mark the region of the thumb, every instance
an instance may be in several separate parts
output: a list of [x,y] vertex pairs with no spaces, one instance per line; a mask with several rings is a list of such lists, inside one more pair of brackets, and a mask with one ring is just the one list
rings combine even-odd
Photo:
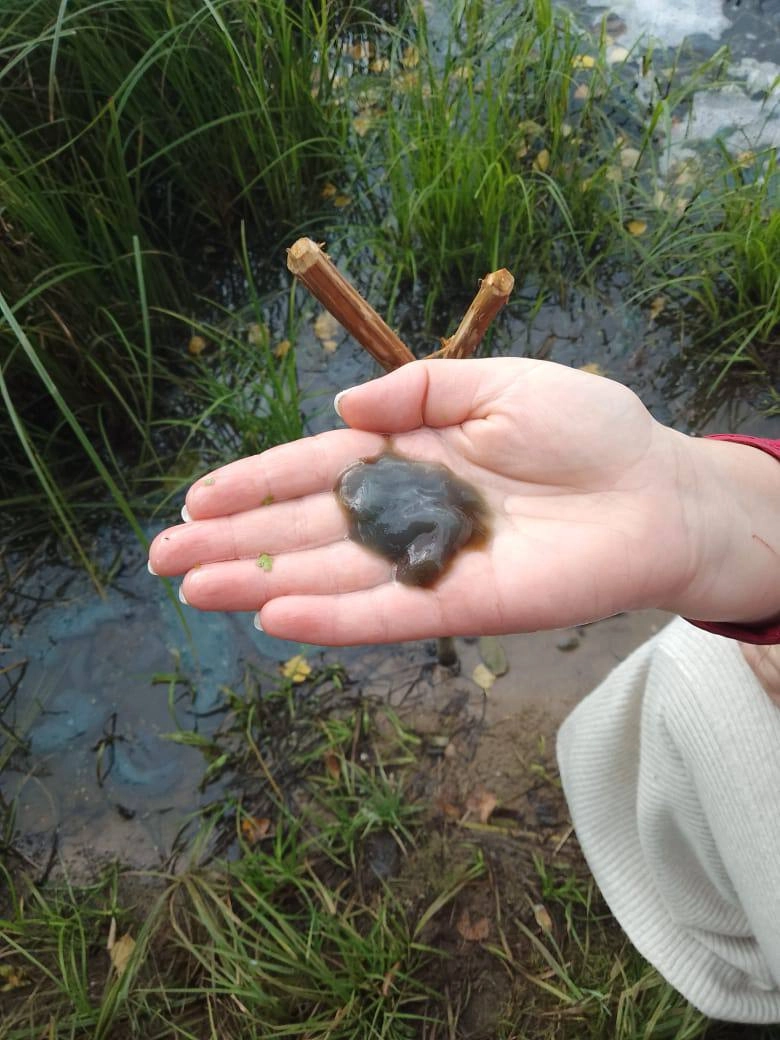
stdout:
[[335,398],[334,407],[342,419],[353,428],[384,433],[399,433],[423,426],[442,427],[453,425],[488,414],[491,394],[485,392],[493,382],[485,366],[494,363],[489,360],[455,359],[437,359],[411,362],[382,377],[340,392]]

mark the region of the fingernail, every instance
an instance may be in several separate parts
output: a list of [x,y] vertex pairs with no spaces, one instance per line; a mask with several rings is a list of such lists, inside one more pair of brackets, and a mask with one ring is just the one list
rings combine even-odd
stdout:
[[253,620],[253,625],[256,630],[260,632],[264,632],[261,622],[259,613],[256,613]]
[[335,395],[333,403],[334,409],[339,417],[343,419],[341,411],[341,399],[354,387],[350,387],[340,391]]
[[183,589],[183,585],[179,585],[178,596],[181,603],[185,605],[190,606],[185,596]]
[[181,517],[184,522],[187,523],[191,522],[192,519],[187,508],[186,504],[182,506],[181,513]]
[[148,560],[147,563],[147,569],[150,574],[154,576],[159,576],[152,566],[150,560]]

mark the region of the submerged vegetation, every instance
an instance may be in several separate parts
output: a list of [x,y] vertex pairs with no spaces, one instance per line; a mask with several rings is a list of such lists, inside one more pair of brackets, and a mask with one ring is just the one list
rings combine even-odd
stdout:
[[[723,52],[684,75],[653,53],[628,54],[603,30],[592,38],[546,0],[517,4],[453,4],[428,20],[423,5],[398,3],[389,9],[313,0],[184,0],[178,4],[121,0],[11,0],[0,15],[0,182],[0,390],[2,394],[0,502],[30,522],[48,513],[88,564],[80,539],[81,522],[107,497],[129,517],[182,484],[212,458],[286,439],[300,427],[293,335],[274,324],[251,362],[246,348],[271,316],[296,309],[278,305],[284,249],[299,233],[326,240],[331,254],[365,272],[360,284],[380,310],[400,321],[413,345],[446,299],[455,309],[487,270],[508,266],[539,300],[564,297],[573,286],[596,288],[620,271],[628,301],[665,306],[664,320],[685,329],[683,359],[712,387],[742,371],[769,386],[771,408],[777,360],[780,269],[777,165],[770,152],[731,154],[723,145],[702,156],[672,147],[695,88],[716,80],[726,66]],[[253,416],[240,386],[250,369],[270,411]],[[283,339],[294,349],[281,363],[274,351]],[[220,440],[228,422],[258,439],[231,432]]]

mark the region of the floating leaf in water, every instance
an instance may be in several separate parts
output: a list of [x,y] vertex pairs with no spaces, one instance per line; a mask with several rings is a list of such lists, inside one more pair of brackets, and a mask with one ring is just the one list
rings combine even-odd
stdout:
[[348,45],[348,52],[351,58],[356,61],[367,61],[372,58],[375,50],[375,46],[372,41],[364,40],[358,40]]
[[576,69],[591,69],[595,67],[596,63],[596,59],[592,55],[586,54],[580,54],[573,57],[571,61],[572,67]]
[[504,675],[508,670],[508,664],[502,644],[495,636],[486,636],[479,639],[479,652],[483,662],[491,671],[496,676]]
[[464,908],[456,924],[456,928],[460,936],[467,942],[481,942],[487,939],[489,934],[489,921],[487,917],[481,917],[477,919],[472,923],[469,910],[468,908]]
[[273,353],[277,359],[283,359],[289,352],[292,346],[290,339],[284,339],[276,346]]
[[251,816],[246,816],[241,821],[241,832],[247,842],[252,845],[256,844],[265,837],[267,836],[271,825],[271,820],[265,817],[259,818]]
[[250,345],[256,347],[262,347],[268,343],[270,336],[270,332],[269,328],[266,324],[252,323],[248,326],[247,335],[247,339]]
[[[363,111],[352,120],[352,126],[355,132],[358,137],[364,137],[368,132],[376,120],[377,116],[375,112],[369,111]],[[334,198],[334,205],[338,205],[337,201]]]
[[607,48],[606,55],[606,59],[609,64],[615,64],[625,62],[631,52],[624,46],[615,44]]
[[207,343],[204,337],[196,334],[191,337],[188,343],[188,353],[193,356],[198,356],[206,349]]
[[337,348],[337,342],[336,337],[340,329],[339,322],[327,311],[322,311],[316,320],[313,327],[315,335],[320,341],[323,348],[327,353],[333,353]]
[[649,315],[652,320],[656,320],[665,308],[667,300],[663,295],[659,295],[654,297],[649,306]]
[[281,671],[283,676],[289,679],[296,684],[304,682],[307,677],[311,674],[312,668],[305,659],[303,655],[299,654],[291,658],[283,664]]
[[633,236],[641,236],[647,229],[647,222],[639,219],[633,219],[629,221],[625,225],[627,231]]
[[533,169],[537,172],[545,173],[548,169],[550,164],[550,154],[548,149],[542,149],[535,158],[533,164]]
[[108,950],[112,966],[118,978],[122,975],[126,969],[136,945],[135,941],[129,933],[125,933],[113,942],[113,937],[110,932],[109,939]]
[[417,47],[410,44],[404,51],[401,57],[401,63],[404,68],[409,69],[414,69],[419,65],[420,59],[419,51]]
[[491,688],[495,681],[496,677],[490,669],[480,662],[475,668],[472,674],[472,680],[486,692]]
[[258,567],[267,572],[271,571],[273,564],[273,557],[266,553],[263,553],[258,556],[256,561]]
[[622,166],[628,168],[632,168],[636,167],[641,155],[640,151],[636,148],[632,147],[623,147],[620,152],[620,161]]

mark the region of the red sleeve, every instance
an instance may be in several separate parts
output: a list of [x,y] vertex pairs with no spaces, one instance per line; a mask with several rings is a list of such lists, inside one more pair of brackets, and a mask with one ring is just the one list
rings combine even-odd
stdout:
[[[747,626],[724,622],[706,622],[687,619],[694,625],[712,633],[750,643],[763,645],[780,644],[780,621],[768,625],[758,626]],[[710,439],[726,440],[753,446],[768,453],[780,461],[780,440],[766,439],[752,436],[735,434],[711,435]]]

